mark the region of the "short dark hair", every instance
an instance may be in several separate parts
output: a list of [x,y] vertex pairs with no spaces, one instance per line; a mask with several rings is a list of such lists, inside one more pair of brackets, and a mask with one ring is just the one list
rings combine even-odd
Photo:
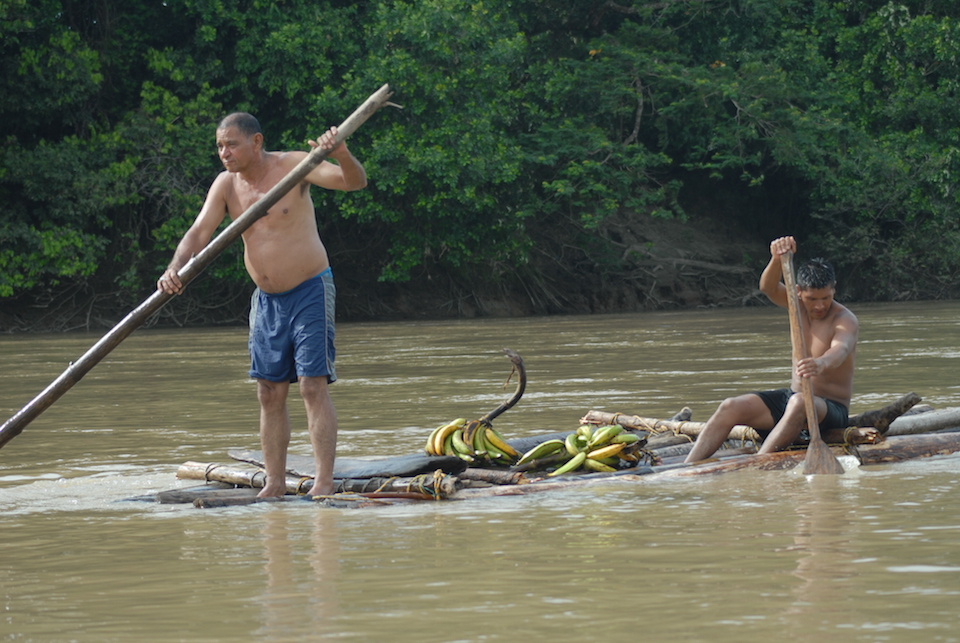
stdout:
[[836,278],[834,269],[828,261],[822,258],[815,258],[800,266],[796,275],[796,283],[802,289],[818,289],[832,287],[836,286]]
[[240,133],[249,138],[258,133],[262,133],[258,120],[251,114],[244,112],[237,112],[227,115],[220,123],[217,129],[226,129],[230,127],[234,127],[238,129]]

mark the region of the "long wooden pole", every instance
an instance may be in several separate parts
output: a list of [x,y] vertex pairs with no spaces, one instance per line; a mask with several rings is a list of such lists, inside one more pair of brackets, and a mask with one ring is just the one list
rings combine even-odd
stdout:
[[[813,398],[812,383],[809,378],[800,377],[801,388],[810,440],[804,462],[804,474],[815,474],[822,473],[842,474],[844,469],[820,435],[818,419]],[[787,291],[794,369],[799,361],[807,357],[808,353],[806,341],[802,329],[801,315],[798,295],[793,274],[792,262],[793,252],[788,252],[780,256],[784,283]]]
[[[21,432],[29,423],[55,402],[119,344],[174,296],[158,289],[117,324],[80,358],[73,363],[43,391],[0,427],[0,449]],[[301,181],[328,156],[330,150],[315,148],[279,182],[226,228],[199,253],[180,269],[178,276],[185,286],[201,273],[206,267],[255,222],[267,214],[268,210]],[[373,94],[338,127],[336,143],[340,144],[373,114],[386,104],[392,93],[389,85],[385,84]]]

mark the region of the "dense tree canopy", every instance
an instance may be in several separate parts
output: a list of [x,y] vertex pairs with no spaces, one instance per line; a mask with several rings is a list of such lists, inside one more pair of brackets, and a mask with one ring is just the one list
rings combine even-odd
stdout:
[[[0,204],[0,304],[70,300],[74,306],[108,298],[123,307],[142,299],[195,215],[219,166],[213,143],[215,123],[228,111],[246,110],[258,115],[272,149],[305,149],[305,140],[341,120],[384,82],[404,109],[381,112],[349,142],[367,168],[372,184],[362,192],[315,194],[319,223],[340,264],[387,285],[442,278],[462,285],[510,283],[519,279],[542,313],[563,310],[545,270],[550,264],[611,279],[631,279],[657,255],[639,232],[643,220],[705,218],[765,237],[792,232],[809,248],[834,258],[853,298],[883,300],[957,296],[960,268],[960,205],[956,188],[960,126],[960,4],[946,0],[669,0],[665,2],[586,0],[426,0],[359,3],[331,0],[0,0]],[[248,290],[237,247],[195,287],[195,300],[223,306]],[[766,257],[742,257],[752,271]]]

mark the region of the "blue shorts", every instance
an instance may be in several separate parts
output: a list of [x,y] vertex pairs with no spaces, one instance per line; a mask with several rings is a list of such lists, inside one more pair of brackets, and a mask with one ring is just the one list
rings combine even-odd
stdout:
[[[755,392],[765,404],[771,413],[775,424],[782,418],[785,412],[788,400],[797,393],[789,388]],[[818,424],[821,430],[844,428],[848,427],[848,410],[846,406],[834,400],[823,398],[826,402],[827,410],[826,417]]]
[[331,268],[327,269],[287,292],[272,294],[262,292],[259,288],[254,291],[251,301],[249,347],[251,358],[250,377],[275,382],[295,382],[299,376],[308,377],[327,376],[328,382],[336,381],[334,364],[335,356],[335,288]]

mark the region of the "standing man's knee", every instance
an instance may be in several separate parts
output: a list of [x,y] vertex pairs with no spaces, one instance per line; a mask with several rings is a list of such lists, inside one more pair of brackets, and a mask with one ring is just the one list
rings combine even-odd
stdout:
[[289,385],[285,383],[278,383],[265,380],[257,380],[257,392],[258,400],[262,407],[269,408],[285,404],[288,391]]
[[326,376],[320,376],[318,377],[301,377],[299,380],[299,388],[301,396],[305,399],[316,400],[322,400],[328,394],[328,385]]

